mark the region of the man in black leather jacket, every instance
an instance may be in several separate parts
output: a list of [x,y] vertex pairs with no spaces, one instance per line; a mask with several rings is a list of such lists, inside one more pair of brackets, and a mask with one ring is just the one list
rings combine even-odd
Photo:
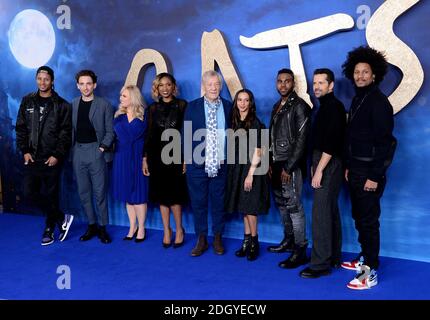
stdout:
[[294,90],[294,73],[289,69],[283,69],[277,72],[277,90],[282,98],[273,106],[270,125],[270,139],[272,188],[275,196],[275,202],[279,210],[284,228],[284,238],[278,246],[271,246],[267,249],[271,252],[292,252],[288,259],[279,263],[281,268],[295,268],[308,262],[306,254],[307,242],[305,238],[305,216],[301,201],[302,179],[302,169],[306,164],[306,148],[308,136],[310,129],[310,120],[311,108],[304,100],[300,98]]
[[60,228],[59,240],[63,241],[67,235],[70,226],[73,220],[73,216],[64,214],[59,207],[59,178],[61,170],[61,164],[71,144],[72,133],[71,110],[70,104],[58,95],[53,89],[54,73],[50,67],[42,66],[36,71],[37,92],[31,93],[23,98],[18,113],[16,127],[16,138],[17,146],[23,154],[25,167],[23,185],[23,195],[33,201],[41,210],[47,214],[46,225],[42,238],[41,245],[48,245],[54,242],[54,234],[55,224]]

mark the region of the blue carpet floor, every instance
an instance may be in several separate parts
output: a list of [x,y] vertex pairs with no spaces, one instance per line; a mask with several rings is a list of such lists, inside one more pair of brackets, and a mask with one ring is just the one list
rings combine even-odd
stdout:
[[[147,239],[140,244],[121,240],[129,228],[114,226],[107,227],[114,241],[105,246],[96,238],[84,243],[78,240],[85,230],[87,225],[73,223],[66,241],[60,243],[56,241],[50,246],[40,246],[40,240],[44,225],[44,218],[37,216],[10,214],[0,214],[0,299],[79,299],[205,300],[369,300],[430,299],[430,263],[382,257],[379,273],[379,285],[370,290],[353,291],[346,288],[346,283],[353,278],[355,272],[341,269],[335,270],[331,275],[317,279],[303,279],[298,276],[299,269],[285,270],[278,267],[276,263],[286,258],[287,254],[271,254],[266,251],[267,243],[261,243],[261,256],[253,262],[235,257],[234,252],[240,245],[240,240],[225,238],[226,254],[222,256],[215,255],[211,248],[200,257],[193,257],[189,255],[196,239],[188,229],[185,246],[175,249],[171,248],[165,249],[161,246],[162,232],[158,230],[147,230]],[[57,281],[61,281],[65,269],[70,270],[70,289],[57,289]],[[356,254],[344,253],[343,259],[353,258]]]

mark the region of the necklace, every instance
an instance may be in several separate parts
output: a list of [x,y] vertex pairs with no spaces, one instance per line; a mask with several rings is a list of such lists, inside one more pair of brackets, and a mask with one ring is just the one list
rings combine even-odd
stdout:
[[361,107],[365,99],[369,94],[371,92],[367,92],[364,96],[361,101],[355,109],[354,113],[352,109],[350,111],[349,122],[351,122]]

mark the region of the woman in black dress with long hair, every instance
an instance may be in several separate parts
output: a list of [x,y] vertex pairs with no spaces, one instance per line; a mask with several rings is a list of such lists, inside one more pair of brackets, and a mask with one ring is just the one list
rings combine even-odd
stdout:
[[[228,169],[225,204],[226,212],[230,213],[239,212],[243,214],[244,228],[245,235],[241,248],[235,252],[236,257],[246,257],[251,261],[256,259],[259,254],[259,248],[257,226],[257,216],[260,214],[267,214],[270,204],[269,190],[267,176],[267,172],[263,173],[256,171],[261,161],[265,146],[261,146],[261,135],[262,131],[265,127],[256,116],[256,108],[253,93],[247,89],[242,89],[237,92],[234,99],[232,115],[232,127],[236,135],[234,148],[235,158],[234,164],[228,164]],[[246,142],[241,144],[240,139]],[[248,150],[252,146],[254,150]],[[240,161],[246,158],[246,161]]]
[[160,205],[160,210],[162,218],[164,230],[164,237],[162,243],[163,247],[168,249],[172,244],[172,237],[173,233],[170,224],[170,209],[173,213],[176,226],[176,233],[173,247],[176,248],[183,245],[185,232],[182,223],[182,205],[186,203],[188,196],[184,170],[182,164],[178,163],[174,163],[166,164],[166,159],[162,159],[162,150],[170,141],[161,141],[161,136],[164,130],[171,129],[177,130],[181,132],[183,122],[183,118],[187,102],[184,100],[176,98],[177,92],[176,80],[170,73],[160,73],[155,78],[152,85],[152,96],[155,102],[148,107],[148,130],[145,143],[145,155],[143,163],[143,168],[145,175],[149,176],[149,200]]

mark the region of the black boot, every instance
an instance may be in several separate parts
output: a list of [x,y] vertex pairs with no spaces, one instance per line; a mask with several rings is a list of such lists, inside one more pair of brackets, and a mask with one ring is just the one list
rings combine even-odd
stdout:
[[251,237],[250,247],[249,245],[248,251],[247,258],[249,261],[253,261],[256,260],[259,254],[259,248],[258,235],[255,235],[257,236]]
[[105,244],[111,243],[112,240],[111,239],[109,235],[106,230],[106,227],[104,226],[100,226],[99,231],[99,232],[98,236],[101,242]]
[[268,249],[269,252],[275,253],[292,252],[294,249],[295,244],[293,243],[295,242],[294,238],[294,234],[290,234],[292,235],[285,235],[283,239],[279,245],[275,246],[269,246]]
[[288,259],[281,262],[279,264],[280,267],[283,268],[291,269],[296,268],[301,265],[303,265],[309,262],[309,260],[306,253],[307,245],[307,244],[300,246],[296,246],[294,250]]
[[251,234],[245,234],[244,236],[244,240],[243,240],[241,248],[235,252],[235,255],[238,257],[245,257],[247,254],[248,249],[251,239]]
[[98,235],[99,231],[97,225],[97,224],[93,223],[95,224],[89,224],[87,229],[84,235],[81,236],[79,240],[82,241],[87,241],[93,238],[93,237]]

